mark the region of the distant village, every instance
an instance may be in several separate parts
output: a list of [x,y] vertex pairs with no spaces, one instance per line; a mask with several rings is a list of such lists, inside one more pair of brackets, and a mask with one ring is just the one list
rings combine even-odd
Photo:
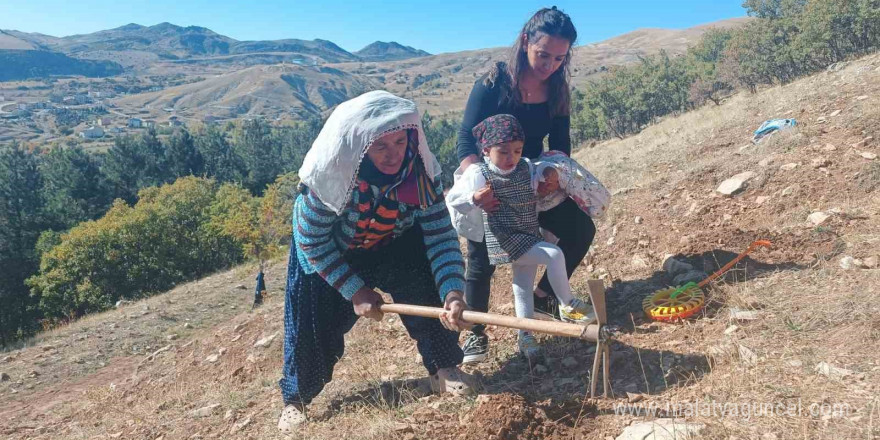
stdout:
[[[28,86],[20,86],[13,90],[0,88],[0,143],[15,140],[37,140],[50,141],[74,137],[87,142],[107,140],[139,130],[155,129],[160,130],[184,126],[186,121],[171,107],[161,109],[168,117],[161,117],[161,121],[147,110],[136,111],[118,109],[111,100],[131,93],[115,91],[105,83],[97,82],[83,84],[73,81],[74,90],[54,88],[50,91],[27,93]],[[209,114],[196,119],[187,118],[186,122],[198,122],[209,125],[218,122],[222,119]],[[149,87],[138,87],[131,91],[137,93],[159,91],[165,88],[156,84]],[[111,84],[118,88],[118,79]],[[35,90],[49,87],[36,86]]]

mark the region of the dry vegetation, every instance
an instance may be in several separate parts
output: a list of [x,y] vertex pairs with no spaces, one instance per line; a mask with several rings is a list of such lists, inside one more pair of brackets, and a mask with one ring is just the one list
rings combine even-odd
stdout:
[[[691,403],[801,405],[802,413],[727,416],[685,415],[686,421],[704,424],[702,435],[709,438],[873,438],[879,435],[877,404],[880,393],[880,269],[842,269],[838,263],[844,255],[864,260],[880,255],[880,163],[861,157],[861,152],[879,153],[880,54],[854,62],[839,72],[826,72],[753,95],[742,92],[722,104],[665,120],[636,136],[582,149],[574,155],[615,192],[612,210],[601,224],[590,256],[572,282],[582,292],[589,277],[606,279],[611,318],[624,332],[612,347],[613,400],[588,401],[584,396],[592,354],[590,344],[546,337],[547,364],[533,369],[515,354],[514,331],[492,328],[491,360],[475,369],[483,377],[484,395],[473,399],[425,395],[419,356],[396,316],[389,316],[381,323],[361,321],[350,334],[333,382],[312,406],[313,419],[294,438],[351,439],[613,438],[632,422],[654,418],[650,415],[618,415],[613,406],[634,402],[644,408]],[[273,428],[282,407],[277,386],[282,357],[284,263],[270,267],[267,279],[272,294],[263,308],[249,311],[253,269],[245,267],[178,287],[167,294],[88,318],[38,337],[22,349],[2,354],[0,369],[11,377],[0,384],[0,433],[6,438],[149,438],[282,438]],[[647,322],[639,312],[642,297],[670,282],[658,268],[665,254],[675,254],[705,270],[714,270],[759,237],[774,241],[774,249],[755,252],[709,291],[709,305],[699,317],[678,325]],[[752,146],[751,131],[771,117],[796,117],[799,126]],[[509,271],[500,269],[494,282],[493,311],[511,314]],[[731,198],[714,193],[720,181],[745,170],[757,173],[744,191]],[[739,321],[729,318],[731,308],[755,311],[757,320]],[[808,214],[822,210],[832,215],[821,227],[807,222]],[[815,404],[845,411],[812,414]],[[278,334],[268,347],[254,347],[255,341]],[[799,163],[793,171],[779,168],[788,163]]]

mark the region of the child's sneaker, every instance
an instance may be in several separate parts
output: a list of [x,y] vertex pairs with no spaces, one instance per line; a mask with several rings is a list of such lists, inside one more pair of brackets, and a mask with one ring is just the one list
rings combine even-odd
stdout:
[[537,359],[541,357],[541,349],[535,337],[531,333],[520,331],[518,338],[518,345],[520,353],[528,359],[533,360]]
[[464,357],[462,362],[465,364],[481,362],[487,359],[488,355],[488,346],[489,342],[488,337],[484,334],[478,334],[474,332],[469,332],[462,347]]
[[578,298],[574,298],[569,305],[560,305],[559,309],[560,317],[563,321],[572,322],[585,325],[596,321],[596,317],[594,309],[591,305]]

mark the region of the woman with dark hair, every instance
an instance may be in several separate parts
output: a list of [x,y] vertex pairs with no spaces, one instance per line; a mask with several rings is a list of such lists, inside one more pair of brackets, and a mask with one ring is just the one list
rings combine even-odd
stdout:
[[[568,69],[577,32],[569,16],[555,7],[538,10],[526,23],[519,34],[506,63],[500,62],[476,82],[469,97],[457,141],[457,151],[462,170],[482,159],[471,130],[481,121],[496,114],[512,114],[519,120],[524,130],[525,138],[522,156],[535,160],[544,150],[544,139],[548,138],[549,148],[570,155],[571,145],[569,129],[571,100]],[[587,253],[595,234],[595,226],[591,218],[579,208],[573,200],[568,199],[557,207],[539,214],[539,223],[541,228],[554,234],[559,240],[558,244],[565,256],[567,273],[569,277]],[[468,259],[465,290],[467,304],[477,311],[488,312],[491,276],[495,269],[489,261],[486,243],[468,240]],[[463,344],[464,362],[478,362],[487,358],[488,340],[483,326],[474,326]],[[535,309],[555,315],[556,305],[546,274],[540,281],[535,292]],[[499,205],[490,189],[475,194],[474,203],[485,211],[493,212]]]

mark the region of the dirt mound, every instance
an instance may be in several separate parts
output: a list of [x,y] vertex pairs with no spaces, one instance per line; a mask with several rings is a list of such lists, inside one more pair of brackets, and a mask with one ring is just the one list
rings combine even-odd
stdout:
[[481,402],[474,412],[474,416],[467,424],[467,430],[457,438],[463,440],[494,439],[498,440],[517,439],[550,439],[564,436],[566,427],[549,419],[545,410],[529,403],[521,396],[510,394],[480,396]]

